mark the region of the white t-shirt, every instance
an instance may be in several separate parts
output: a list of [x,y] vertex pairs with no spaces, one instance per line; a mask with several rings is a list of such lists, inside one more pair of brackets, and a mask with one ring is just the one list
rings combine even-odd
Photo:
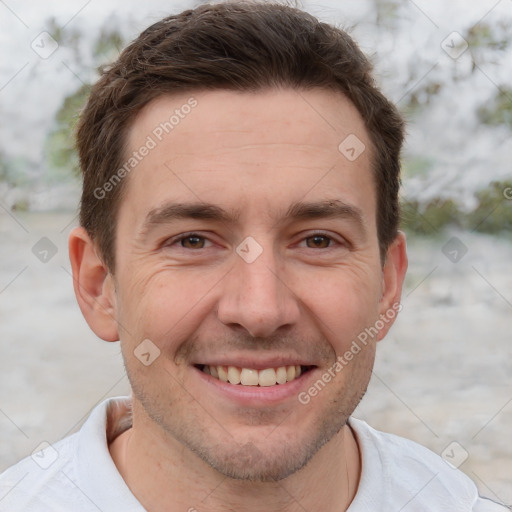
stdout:
[[[110,456],[107,442],[129,427],[129,398],[121,397],[106,400],[94,409],[80,431],[19,462],[0,475],[0,512],[141,512],[145,510],[128,488]],[[350,424],[356,435],[361,452],[362,471],[357,495],[349,508],[349,512],[503,512],[510,509],[478,496],[475,484],[460,471],[451,467],[440,457],[429,450],[409,440],[374,430],[362,421],[351,418]]]

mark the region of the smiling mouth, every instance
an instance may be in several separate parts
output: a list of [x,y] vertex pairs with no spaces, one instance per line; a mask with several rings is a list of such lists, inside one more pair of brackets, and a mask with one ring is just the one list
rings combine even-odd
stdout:
[[261,370],[231,366],[196,365],[196,368],[218,380],[234,385],[251,386],[268,387],[278,385],[282,385],[297,379],[302,375],[315,367],[311,366],[304,366],[294,365],[282,366],[275,368],[266,368]]

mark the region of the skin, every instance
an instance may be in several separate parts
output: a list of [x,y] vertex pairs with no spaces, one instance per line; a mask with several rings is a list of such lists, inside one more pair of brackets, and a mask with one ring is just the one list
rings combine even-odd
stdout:
[[[358,443],[346,422],[366,390],[373,366],[376,343],[386,335],[392,320],[305,406],[297,398],[298,392],[306,391],[349,349],[353,340],[399,302],[407,264],[405,238],[400,232],[388,251],[384,266],[380,259],[376,223],[376,193],[371,169],[371,143],[359,113],[343,95],[319,89],[300,91],[278,89],[252,93],[213,91],[182,94],[153,100],[135,119],[127,140],[130,151],[139,148],[156,127],[193,95],[198,104],[138,165],[128,178],[118,218],[115,277],[106,268],[94,243],[82,228],[75,228],[70,237],[70,252],[77,298],[85,318],[96,334],[108,342],[119,339],[133,391],[133,426],[110,445],[111,456],[132,491],[147,510],[239,510],[252,511],[345,510],[355,495],[361,469]],[[249,361],[265,358],[297,359],[315,368],[301,377],[292,395],[273,402],[238,402],[211,385],[193,365],[242,357]],[[167,204],[207,203],[220,207],[232,216],[228,219],[174,218],[144,226],[149,213]],[[351,215],[292,218],[285,214],[293,203],[337,202],[347,205],[360,216]],[[341,141],[353,133],[366,145],[366,150],[352,163],[337,149]],[[146,338],[159,348],[160,356],[147,367],[134,356],[134,350]],[[249,264],[235,250],[247,236],[257,241],[263,252]],[[193,232],[196,236],[180,242],[176,236]]]

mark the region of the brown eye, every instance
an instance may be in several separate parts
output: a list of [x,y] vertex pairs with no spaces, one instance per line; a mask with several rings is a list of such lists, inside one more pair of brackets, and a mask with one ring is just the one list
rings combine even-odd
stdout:
[[326,248],[330,246],[331,240],[330,238],[324,235],[316,235],[306,238],[307,242],[307,247],[321,249]]
[[188,249],[199,249],[204,248],[205,244],[205,238],[200,236],[195,235],[191,235],[186,237],[181,240],[181,246]]

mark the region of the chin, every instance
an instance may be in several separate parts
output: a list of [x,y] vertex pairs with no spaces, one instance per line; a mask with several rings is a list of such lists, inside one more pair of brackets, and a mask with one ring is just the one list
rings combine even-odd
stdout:
[[336,421],[326,421],[321,427],[317,425],[305,432],[297,431],[293,437],[280,437],[277,432],[265,435],[262,439],[243,443],[233,440],[229,446],[224,445],[206,446],[202,443],[189,443],[188,447],[207,464],[221,474],[231,479],[258,482],[277,482],[290,476],[305,467],[324,445],[334,438],[347,422],[347,417],[340,415]]
[[238,451],[227,454],[197,453],[209,466],[230,479],[257,482],[276,482],[284,479],[306,466],[318,449],[297,447],[293,450],[291,446],[282,446],[279,452],[272,447],[266,455],[251,442],[244,444]]

